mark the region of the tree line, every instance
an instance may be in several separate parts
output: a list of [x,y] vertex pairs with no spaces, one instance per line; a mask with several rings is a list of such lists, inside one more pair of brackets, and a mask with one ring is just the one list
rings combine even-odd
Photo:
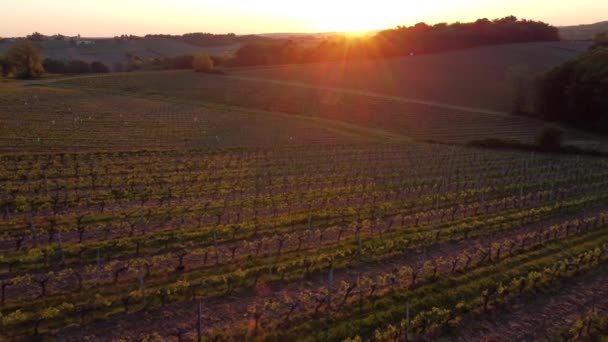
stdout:
[[254,35],[237,35],[233,33],[223,34],[217,34],[198,32],[193,33],[188,33],[181,35],[153,34],[149,34],[142,37],[129,36],[133,39],[167,39],[176,40],[199,46],[220,46],[236,44],[250,43],[270,40],[272,39]]
[[392,29],[381,31],[371,37],[350,38],[339,36],[326,39],[311,47],[300,44],[292,40],[258,42],[245,45],[238,50],[235,57],[230,63],[237,66],[317,62],[357,59],[384,58],[433,53],[458,49],[490,45],[542,41],[559,41],[559,34],[558,29],[543,22],[527,20],[520,20],[512,15],[504,18],[492,20],[482,19],[468,23],[456,23],[450,24],[442,23],[431,25],[420,23],[410,27],[402,26]]

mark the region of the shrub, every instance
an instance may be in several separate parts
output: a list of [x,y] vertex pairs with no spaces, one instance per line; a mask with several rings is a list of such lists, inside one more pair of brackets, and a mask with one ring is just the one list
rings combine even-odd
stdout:
[[7,58],[3,56],[0,56],[0,75],[3,76],[8,76],[11,72],[11,66]]
[[90,64],[86,62],[81,60],[73,60],[68,63],[67,67],[67,71],[68,73],[77,74],[90,73],[91,69]]
[[210,56],[209,56],[205,54],[200,54],[202,55],[195,55],[193,61],[193,67],[196,72],[212,72],[214,67],[214,63]]
[[92,72],[95,73],[108,73],[111,71],[110,70],[104,63],[97,61],[95,61],[91,63],[90,67]]
[[128,54],[127,58],[128,60],[127,64],[126,71],[131,71],[140,70],[144,66],[144,62],[143,61],[140,57],[136,56],[129,56]]
[[168,69],[183,69],[185,70],[193,68],[194,56],[190,55],[181,55],[183,56],[169,57],[165,58],[164,60],[160,61],[163,65],[163,68]]
[[536,141],[538,146],[540,150],[545,151],[560,151],[562,144],[562,138],[563,132],[559,130],[550,128],[542,131],[537,137]]
[[56,74],[66,73],[67,68],[66,63],[62,60],[53,59],[49,58],[46,58],[43,62],[43,66],[45,70],[46,71],[50,73],[58,73]]

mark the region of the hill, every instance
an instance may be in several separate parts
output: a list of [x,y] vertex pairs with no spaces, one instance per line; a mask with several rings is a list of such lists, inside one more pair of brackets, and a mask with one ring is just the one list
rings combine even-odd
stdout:
[[[142,58],[165,57],[170,57],[187,54],[204,53],[219,56],[231,56],[242,44],[235,44],[219,46],[199,46],[174,39],[160,38],[146,38],[148,39],[126,40],[104,39],[93,40],[95,44],[89,45],[74,45],[67,41],[49,40],[35,43],[42,49],[44,57],[66,60],[83,60],[89,62],[96,61],[100,61],[110,65],[119,62],[124,62],[126,54],[138,56]],[[12,44],[11,42],[0,42],[0,55],[8,50]]]
[[[436,141],[448,143],[465,144],[472,141],[491,138],[512,139],[530,143],[547,125],[542,121],[520,116],[514,116],[501,112],[420,100],[342,88],[322,88],[304,84],[243,78],[235,75],[211,75],[199,74],[189,71],[171,71],[165,72],[129,73],[77,78],[56,82],[49,85],[77,89],[86,89],[99,93],[106,93],[176,101],[180,103],[212,103],[275,113],[281,113],[304,117],[343,122],[421,141]],[[568,129],[564,140],[569,144],[597,147],[601,143],[596,137]]]
[[608,21],[604,21],[593,24],[569,26],[559,27],[560,35],[562,39],[571,40],[592,40],[596,34],[604,32],[608,32]]
[[511,111],[513,103],[514,78],[521,76],[528,78],[532,77],[579,55],[591,46],[589,42],[541,42],[492,46],[394,59],[338,62],[231,69],[230,73],[243,77],[259,79],[302,83],[319,87],[337,87],[369,91],[384,94],[436,101],[465,106],[484,108],[506,112]]
[[[209,340],[246,340],[393,341],[411,328],[412,340],[541,340],[548,336],[576,337],[558,330],[588,321],[586,311],[608,307],[608,193],[608,165],[605,158],[504,152],[394,140],[390,142],[375,130],[297,116],[204,104],[201,100],[240,102],[244,107],[290,105],[282,101],[301,99],[291,108],[302,114],[315,95],[326,98],[319,108],[320,114],[368,114],[369,125],[418,130],[427,122],[429,130],[464,131],[473,135],[488,134],[497,125],[485,119],[502,116],[443,111],[449,122],[432,111],[366,102],[363,94],[333,101],[332,91],[249,81],[187,72],[154,72],[80,78],[62,85],[73,89],[56,89],[53,85],[8,87],[0,92],[0,220],[2,340],[43,340],[90,341]],[[603,333],[594,320],[584,334],[592,337]],[[503,116],[506,134],[516,118]]]

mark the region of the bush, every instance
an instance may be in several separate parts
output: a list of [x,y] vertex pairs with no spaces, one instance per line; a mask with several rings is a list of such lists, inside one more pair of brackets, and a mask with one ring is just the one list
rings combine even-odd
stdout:
[[132,56],[128,54],[127,57],[127,64],[126,71],[134,71],[142,69],[144,65],[144,62],[140,57],[136,56]]
[[108,73],[111,71],[110,70],[104,63],[97,61],[95,61],[91,63],[90,67],[92,72],[95,73]]
[[193,67],[196,72],[212,72],[214,67],[214,63],[210,56],[209,56],[205,54],[200,54],[202,55],[195,55],[193,61]]
[[11,66],[7,58],[3,56],[0,56],[0,75],[3,76],[9,76],[9,75],[11,72]]
[[86,62],[81,60],[71,60],[67,66],[67,73],[77,74],[90,73],[91,69],[90,65]]
[[168,57],[163,60],[159,61],[163,66],[164,69],[181,69],[185,70],[193,68],[194,56],[190,55],[181,55],[183,56]]
[[48,58],[46,58],[43,62],[43,66],[46,72],[59,74],[66,73],[67,68],[66,64],[63,60],[59,60]]
[[538,147],[541,151],[553,152],[561,150],[562,144],[562,138],[563,132],[559,130],[549,128],[551,129],[546,129],[541,132],[538,136],[536,140]]

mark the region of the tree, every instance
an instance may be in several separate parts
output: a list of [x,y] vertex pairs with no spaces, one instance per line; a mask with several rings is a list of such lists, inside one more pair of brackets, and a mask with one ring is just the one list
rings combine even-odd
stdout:
[[80,60],[73,60],[68,63],[66,72],[67,71],[68,73],[79,74],[87,73],[91,72],[91,67],[87,62]]
[[42,41],[46,40],[46,37],[40,33],[39,32],[35,32],[32,34],[27,36],[26,38],[31,41]]
[[95,61],[91,63],[90,68],[93,73],[109,73],[110,71],[110,69],[103,63],[99,61]]
[[67,69],[66,64],[63,60],[59,60],[50,58],[46,58],[45,60],[44,58],[43,66],[46,72],[59,74],[64,73],[65,73]]
[[11,66],[8,60],[5,56],[1,56],[0,54],[0,76],[8,76],[10,73]]
[[42,63],[42,54],[39,48],[28,41],[21,41],[14,44],[9,50],[7,54],[7,58],[9,62],[14,69],[17,77],[22,78],[35,78],[39,77],[45,72]]
[[584,55],[555,68],[539,79],[537,86],[536,115],[543,119],[563,122],[578,127],[603,133],[608,133],[608,49],[598,46]]
[[205,54],[201,54],[199,55],[195,55],[193,61],[193,67],[196,72],[209,72],[213,71],[214,65],[214,63],[210,56]]
[[537,138],[537,143],[539,147],[544,151],[557,151],[561,148],[562,138],[562,131],[555,129],[548,128],[542,131]]

